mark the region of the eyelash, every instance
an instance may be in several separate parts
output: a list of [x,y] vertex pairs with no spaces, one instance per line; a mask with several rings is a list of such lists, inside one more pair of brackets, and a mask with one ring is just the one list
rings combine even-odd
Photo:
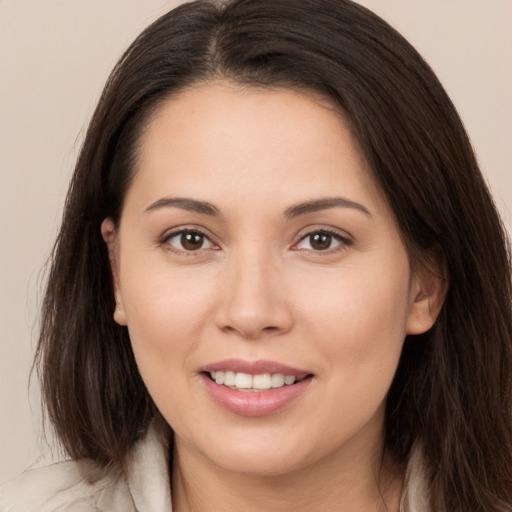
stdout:
[[[160,244],[167,246],[166,248],[175,252],[189,256],[193,256],[203,250],[219,250],[219,248],[211,239],[207,234],[198,229],[185,228],[167,234],[160,240]],[[292,245],[292,250],[299,251],[309,251],[316,254],[330,254],[345,250],[353,242],[347,237],[343,236],[337,232],[325,228],[311,231],[302,236],[297,242]],[[321,235],[330,237],[330,242],[335,241],[339,243],[333,248],[329,247],[326,249],[308,249],[296,247],[302,243],[302,242],[316,235]],[[183,239],[180,239],[181,248],[175,247],[170,243],[173,238],[186,236],[187,235],[196,235],[201,237],[201,248],[187,250],[183,245]],[[203,249],[202,245],[207,241],[214,246],[213,248]]]

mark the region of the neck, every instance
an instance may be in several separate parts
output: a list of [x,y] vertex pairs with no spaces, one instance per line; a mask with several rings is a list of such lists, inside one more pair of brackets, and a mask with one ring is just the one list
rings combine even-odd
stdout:
[[260,475],[233,472],[219,467],[207,459],[181,445],[178,440],[175,444],[173,458],[172,483],[174,512],[227,512],[243,510],[247,512],[293,510],[297,512],[316,511],[356,512],[362,510],[369,512],[398,512],[403,483],[404,470],[388,456],[382,457],[382,449],[369,451],[363,456],[347,453],[344,463],[340,463],[340,454],[333,454],[328,458],[284,474]]

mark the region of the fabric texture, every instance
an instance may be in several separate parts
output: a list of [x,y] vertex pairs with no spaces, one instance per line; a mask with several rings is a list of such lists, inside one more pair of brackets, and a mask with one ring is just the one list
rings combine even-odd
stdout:
[[93,472],[87,462],[83,463],[68,461],[58,463],[42,468],[26,471],[18,478],[0,487],[0,512],[172,512],[169,479],[167,453],[155,431],[150,429],[145,439],[136,444],[129,462],[127,477],[104,477],[90,484],[84,476]]
[[[169,482],[169,462],[161,440],[153,429],[150,429],[146,437],[135,446],[130,461],[126,478],[107,476],[99,479],[93,483],[88,483],[84,475],[91,472],[92,464],[88,462],[65,461],[42,468],[27,471],[18,478],[0,487],[0,512],[172,512],[171,496]],[[408,466],[407,475],[407,488],[402,500],[401,512],[428,512],[427,495],[420,451],[415,448]]]

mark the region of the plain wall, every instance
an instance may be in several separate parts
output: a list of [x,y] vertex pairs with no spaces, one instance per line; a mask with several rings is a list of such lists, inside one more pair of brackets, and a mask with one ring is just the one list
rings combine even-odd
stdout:
[[[36,378],[32,383],[29,394],[28,380],[36,337],[41,268],[50,252],[57,230],[68,183],[84,131],[105,79],[122,51],[148,23],[180,1],[146,0],[0,0],[0,384],[0,481],[8,479],[36,461],[41,453],[46,453],[46,460],[52,459],[41,437],[40,409]],[[512,98],[512,1],[505,0],[360,0],[362,4],[374,10],[404,34],[428,61],[440,78],[459,111],[470,135],[482,167],[510,231],[512,213]]]

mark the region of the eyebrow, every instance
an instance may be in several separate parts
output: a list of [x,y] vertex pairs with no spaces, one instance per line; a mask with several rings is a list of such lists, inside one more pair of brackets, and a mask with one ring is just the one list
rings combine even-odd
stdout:
[[361,204],[342,197],[332,197],[330,198],[322,198],[297,204],[286,209],[284,214],[286,218],[291,219],[303,215],[327,209],[330,209],[338,207],[355,209],[365,214],[371,218],[373,216],[365,206]]
[[[319,211],[338,207],[355,209],[365,214],[371,218],[372,216],[369,210],[362,204],[340,197],[334,197],[330,198],[322,198],[300,203],[287,208],[284,213],[285,217],[291,219],[295,218],[299,216]],[[166,197],[158,200],[145,209],[146,213],[163,208],[177,207],[189,211],[211,216],[218,217],[222,216],[219,210],[212,204],[204,201],[200,201],[188,198],[178,198]]]
[[221,217],[219,210],[213,205],[207,202],[186,198],[178,198],[166,197],[156,201],[156,202],[150,205],[145,211],[147,213],[163,208],[167,208],[174,207],[183,209],[189,211],[207,215],[217,217]]

